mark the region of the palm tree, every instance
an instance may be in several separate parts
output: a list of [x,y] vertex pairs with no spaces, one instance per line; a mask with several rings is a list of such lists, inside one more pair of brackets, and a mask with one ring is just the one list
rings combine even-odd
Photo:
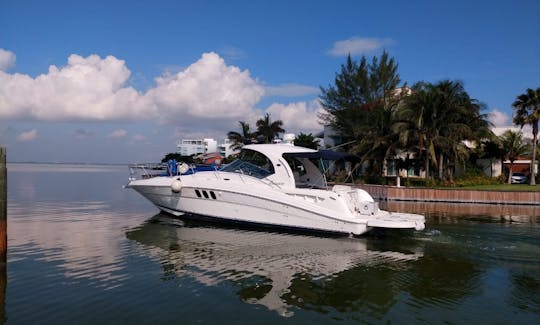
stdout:
[[371,172],[375,175],[380,173],[385,167],[387,160],[395,157],[400,151],[401,147],[399,146],[398,135],[392,129],[396,119],[396,113],[398,101],[397,98],[387,98],[371,104],[372,108],[367,110],[364,115],[369,120],[362,124],[355,125],[353,129],[356,141],[352,146],[351,151],[360,156],[362,160],[369,162]]
[[434,96],[433,85],[428,83],[420,82],[411,87],[413,92],[411,96],[405,98],[404,104],[398,112],[398,122],[393,126],[399,135],[400,141],[406,148],[410,152],[416,153],[420,159],[424,159],[424,169],[426,177],[430,177],[430,165],[436,164],[436,158],[435,145],[433,140],[438,127],[443,122],[434,118],[439,116],[436,112],[435,100]]
[[489,128],[491,124],[488,120],[488,115],[480,113],[482,109],[485,109],[485,105],[476,100],[471,98],[465,90],[461,82],[445,80],[437,84],[436,86],[440,99],[441,110],[444,114],[444,123],[440,132],[439,175],[442,176],[443,166],[443,159],[447,159],[446,167],[448,176],[452,182],[452,165],[459,163],[464,164],[469,157],[472,150],[464,143],[466,142],[479,144],[482,139],[490,138],[494,136]]
[[504,152],[504,158],[510,161],[509,173],[508,178],[508,184],[512,183],[511,182],[511,178],[513,173],[513,167],[514,161],[518,159],[521,155],[525,154],[527,150],[527,145],[523,142],[522,132],[517,132],[509,130],[506,130],[499,138],[502,144]]
[[469,97],[462,84],[456,81],[445,80],[435,84],[420,82],[412,86],[412,94],[406,98],[398,113],[398,122],[394,125],[394,129],[399,135],[400,141],[409,151],[418,153],[419,157],[424,160],[424,169],[426,173],[426,177],[430,177],[430,165],[438,167],[439,179],[443,178],[444,170],[446,165],[448,177],[452,178],[452,166],[457,162],[463,162],[468,158],[469,152],[463,141],[468,140],[479,141],[483,138],[491,136],[487,115],[479,112],[485,107],[476,100]]
[[277,137],[279,133],[283,133],[286,131],[282,127],[284,123],[280,120],[272,121],[271,122],[269,112],[264,117],[260,119],[256,122],[257,130],[257,134],[263,139],[264,143],[271,143],[273,139]]
[[505,152],[499,137],[494,137],[494,138],[483,141],[479,149],[479,157],[490,160],[490,174],[489,176],[493,177],[493,161],[497,159],[501,161],[501,164],[504,160]]
[[530,125],[532,128],[533,137],[532,148],[532,152],[530,185],[536,185],[535,172],[536,152],[539,122],[540,118],[540,87],[535,90],[528,88],[525,93],[518,96],[513,104],[515,111],[514,119],[513,120],[514,124],[520,125],[522,129],[525,125]]
[[255,135],[254,133],[250,132],[250,128],[249,124],[243,121],[239,121],[240,127],[242,131],[241,132],[241,133],[235,131],[231,131],[227,134],[229,141],[230,139],[233,143],[230,149],[237,150],[241,149],[244,144],[252,143],[254,141],[252,141]]
[[313,133],[305,134],[301,132],[301,133],[296,136],[293,142],[294,145],[317,150],[319,146],[319,142],[316,139],[312,134]]

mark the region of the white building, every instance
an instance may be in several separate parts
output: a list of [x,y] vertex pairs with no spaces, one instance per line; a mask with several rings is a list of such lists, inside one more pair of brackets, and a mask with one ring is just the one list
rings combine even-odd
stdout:
[[283,139],[282,142],[288,144],[292,145],[294,142],[296,135],[293,133],[287,133],[283,135]]
[[228,139],[224,139],[224,142],[218,146],[218,151],[221,155],[222,156],[226,158],[230,156],[231,155],[236,154],[240,151],[236,150],[233,150],[232,148],[233,142]]
[[[218,145],[217,141],[211,138],[206,138],[204,139],[182,139],[177,145],[177,152],[184,156],[188,156],[212,153],[219,153],[221,156],[226,158],[232,155],[239,153],[239,150],[232,150],[233,142],[227,138],[220,144]],[[283,135],[283,139],[276,139],[272,142],[277,143],[293,144],[295,137],[295,133],[287,133]],[[321,143],[323,139],[319,139]]]
[[213,139],[209,138],[203,139],[185,139],[181,140],[181,142],[177,144],[177,152],[184,156],[188,156],[208,153],[217,152],[218,148],[217,141]]

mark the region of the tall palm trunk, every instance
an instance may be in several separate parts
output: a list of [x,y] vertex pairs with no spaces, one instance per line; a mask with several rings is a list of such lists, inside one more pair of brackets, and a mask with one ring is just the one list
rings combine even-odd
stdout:
[[508,179],[508,184],[511,184],[511,180],[513,173],[513,161],[511,161],[510,164]]
[[518,96],[512,105],[516,111],[513,120],[514,124],[519,124],[522,128],[526,125],[530,125],[532,127],[533,141],[533,152],[530,169],[530,185],[536,185],[535,172],[536,149],[537,145],[538,128],[540,113],[540,87],[534,90],[530,88],[528,88],[525,93]]
[[424,170],[425,168],[425,177],[426,179],[430,178],[430,168],[429,170],[430,164],[429,157],[426,156],[425,161],[425,165]]
[[440,180],[443,180],[444,176],[443,174],[444,174],[443,158],[443,154],[441,153],[440,152],[439,159],[439,167],[438,165],[439,174],[438,176]]

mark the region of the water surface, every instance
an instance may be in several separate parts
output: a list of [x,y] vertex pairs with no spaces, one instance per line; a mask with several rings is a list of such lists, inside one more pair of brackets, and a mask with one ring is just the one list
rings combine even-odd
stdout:
[[128,176],[127,167],[114,166],[8,164],[8,271],[0,275],[0,315],[7,324],[111,323],[262,324],[291,323],[477,323],[540,323],[540,218],[535,209],[507,210],[490,214],[479,206],[465,210],[417,205],[395,206],[388,204],[389,209],[425,211],[428,216],[425,232],[395,231],[377,232],[357,238],[316,236],[187,222],[164,215],[134,192],[123,188]]

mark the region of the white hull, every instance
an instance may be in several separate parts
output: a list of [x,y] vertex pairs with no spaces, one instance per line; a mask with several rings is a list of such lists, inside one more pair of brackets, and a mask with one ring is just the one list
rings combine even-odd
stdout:
[[406,228],[420,230],[424,229],[424,217],[420,215],[392,213],[381,211],[370,195],[362,190],[340,185],[334,186],[331,190],[327,190],[325,178],[312,159],[334,159],[340,153],[317,151],[300,147],[276,145],[249,145],[243,147],[239,158],[219,171],[202,171],[187,175],[131,180],[128,186],[140,193],[163,211],[177,215],[187,213],[237,222],[243,222],[293,228],[360,235],[374,227],[391,228]]
[[[404,214],[392,214],[378,209],[369,195],[365,194],[364,204],[371,204],[370,208],[374,212],[369,214],[353,213],[346,201],[348,192],[355,194],[364,191],[343,187],[338,191],[293,188],[285,190],[271,183],[245,175],[217,172],[200,172],[189,176],[162,177],[133,181],[128,185],[145,197],[163,211],[176,215],[187,213],[237,222],[261,224],[272,226],[360,235],[374,227],[424,229],[424,216]],[[172,188],[174,182],[180,183],[180,190],[176,193]]]

